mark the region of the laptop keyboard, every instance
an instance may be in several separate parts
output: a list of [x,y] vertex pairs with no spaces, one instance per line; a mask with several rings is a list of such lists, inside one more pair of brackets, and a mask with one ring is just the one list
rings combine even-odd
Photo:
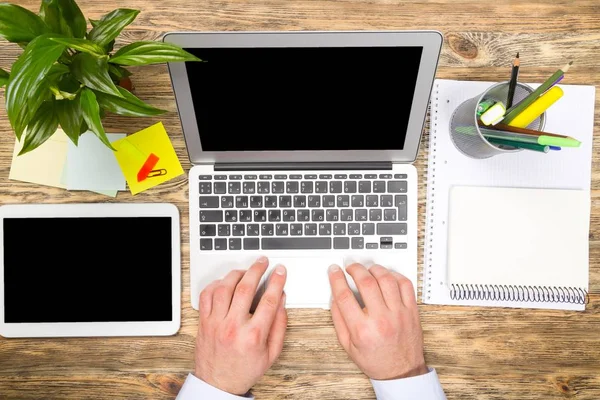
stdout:
[[244,250],[353,249],[407,249],[407,242],[401,238],[407,234],[407,176],[403,174],[286,174],[260,175],[220,174],[199,176],[199,207],[200,251]]

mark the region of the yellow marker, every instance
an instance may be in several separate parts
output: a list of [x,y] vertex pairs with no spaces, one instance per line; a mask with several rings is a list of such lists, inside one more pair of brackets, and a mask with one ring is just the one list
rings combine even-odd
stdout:
[[480,117],[481,122],[486,125],[492,125],[500,121],[504,117],[506,110],[505,106],[502,102],[498,102],[484,112]]
[[563,91],[559,86],[554,86],[542,95],[516,116],[513,120],[508,123],[508,125],[520,128],[525,128],[530,124],[549,108],[554,103],[563,96]]

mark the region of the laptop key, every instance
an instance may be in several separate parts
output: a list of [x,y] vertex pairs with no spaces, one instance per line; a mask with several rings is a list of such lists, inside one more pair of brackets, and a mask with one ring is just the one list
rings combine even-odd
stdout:
[[257,179],[257,175],[244,175],[244,179],[247,180],[255,180]]
[[344,184],[344,193],[356,193],[357,189],[357,182],[355,181],[345,181]]
[[366,206],[369,207],[378,207],[379,205],[379,197],[376,195],[367,195],[366,198]]
[[302,179],[302,175],[295,174],[291,174],[290,176],[289,174],[289,179],[295,180],[299,180]]
[[242,175],[230,175],[229,178],[231,180],[240,180],[242,179]]
[[283,210],[282,216],[282,220],[286,222],[295,222],[296,219],[295,214],[295,210],[293,209],[285,209],[287,210]]
[[229,250],[241,250],[242,246],[242,240],[239,238],[230,238],[229,241]]
[[355,212],[355,220],[358,221],[367,221],[368,219],[368,210],[366,209],[356,209]]
[[277,249],[288,250],[298,250],[303,249],[307,250],[312,249],[331,249],[332,243],[332,239],[329,237],[313,237],[309,238],[305,237],[289,238],[261,238],[262,250],[273,250]]
[[237,222],[237,215],[238,211],[236,210],[226,210],[225,213],[225,221],[228,222]]
[[396,221],[397,215],[397,210],[395,209],[385,209],[384,212],[384,220],[387,221]]
[[243,244],[244,250],[258,250],[260,246],[260,242],[258,238],[244,238],[243,240]]
[[395,174],[394,177],[394,179],[406,179],[408,178],[407,174]]
[[209,251],[207,250],[212,250],[212,239],[200,239],[200,250]]
[[312,195],[308,196],[308,207],[314,208],[317,207],[321,207],[321,196],[319,195]]
[[201,212],[200,210],[200,222],[223,222],[223,210],[207,211],[202,210]]
[[391,193],[406,193],[407,191],[407,181],[389,181],[388,184],[388,192]]
[[231,194],[240,194],[241,192],[241,183],[239,182],[229,182],[228,185],[228,193]]
[[218,236],[229,236],[230,234],[230,225],[228,224],[219,224],[218,227]]
[[320,209],[316,210],[312,210],[311,215],[311,219],[313,222],[315,221],[319,222],[324,221],[324,210]]
[[351,209],[342,209],[341,212],[341,221],[352,221],[353,219],[353,210]]
[[313,182],[311,181],[303,181],[302,183],[301,181],[300,189],[301,193],[305,193],[308,194],[313,193]]
[[254,182],[243,182],[242,189],[243,193],[246,194],[254,194],[256,191],[256,183]]
[[281,221],[281,210],[269,210],[268,213],[268,220],[271,222],[277,222]]
[[319,177],[319,179],[332,179],[332,175],[330,174],[320,174]]
[[373,184],[373,192],[376,193],[384,193],[386,192],[386,188],[385,181],[374,181]]
[[214,242],[214,249],[217,250],[227,250],[227,239],[215,239]]
[[251,196],[250,199],[250,204],[251,208],[262,208],[263,206],[263,197],[261,196]]
[[303,229],[302,224],[291,224],[290,227],[290,234],[293,236],[301,236],[303,231]]
[[287,195],[283,196],[279,196],[279,206],[282,208],[288,208],[292,206],[292,197]]
[[350,205],[350,200],[349,195],[338,195],[337,198],[337,206],[338,208],[345,207],[349,207]]
[[317,234],[317,224],[314,223],[304,224],[304,234],[307,236],[313,236]]
[[304,210],[297,210],[297,220],[300,222],[305,222],[310,221],[310,210],[306,209],[302,209]]
[[349,177],[351,179],[362,179],[362,174],[350,174]]
[[336,236],[342,236],[346,235],[346,224],[344,223],[335,223],[333,226],[333,234]]
[[320,223],[319,226],[319,235],[324,236],[328,236],[332,234],[332,225],[329,223]]
[[203,181],[207,180],[211,180],[213,178],[209,175],[200,175],[199,178],[199,180]]
[[232,235],[235,236],[244,236],[245,234],[245,228],[244,224],[236,224],[232,225]]
[[259,179],[264,180],[268,180],[272,179],[272,175],[268,175],[264,174],[266,175],[259,175]]
[[371,191],[371,182],[369,181],[360,181],[359,184],[359,193],[370,193]]
[[377,235],[407,235],[407,223],[378,223],[377,226]]
[[289,232],[289,228],[288,224],[282,223],[276,225],[276,236],[287,236]]
[[301,208],[306,207],[306,196],[304,195],[297,195],[293,197],[294,201],[294,207],[297,208]]
[[214,193],[217,194],[226,194],[227,184],[226,182],[214,182]]
[[284,193],[285,183],[281,181],[275,181],[271,183],[271,189],[272,193],[277,194],[279,194]]
[[317,175],[315,174],[305,174],[304,177],[304,179],[311,179],[313,180],[317,179]]
[[342,182],[340,181],[330,181],[329,184],[329,192],[332,193],[342,193]]
[[351,198],[351,206],[354,207],[364,207],[364,195],[352,195]]
[[407,249],[407,243],[395,243],[394,246],[395,249]]
[[199,198],[199,202],[200,208],[219,208],[219,196],[200,196]]
[[261,235],[264,236],[273,236],[274,232],[274,225],[272,224],[262,224],[261,227]]
[[207,236],[216,236],[216,225],[214,224],[200,224],[200,236],[206,237]]
[[273,177],[276,179],[287,179],[287,175],[283,174],[277,174]]
[[277,206],[277,196],[265,196],[264,199],[264,207],[269,208],[276,208]]
[[354,236],[359,235],[360,235],[361,228],[359,223],[349,223],[348,226],[348,235]]
[[372,221],[381,221],[382,219],[382,210],[380,209],[373,209],[369,210],[369,220]]
[[378,243],[367,243],[366,245],[366,249],[378,249]]
[[363,223],[362,226],[362,235],[374,235],[375,233],[375,224],[371,223]]
[[221,208],[233,208],[234,204],[234,197],[232,196],[221,196]]
[[210,182],[200,182],[199,185],[199,194],[211,194],[212,192],[212,183]]
[[318,193],[326,193],[328,192],[327,188],[328,188],[327,182],[323,181],[317,181],[315,185],[315,192]]
[[366,174],[365,177],[365,179],[377,179],[377,175],[375,174]]
[[339,219],[339,210],[337,209],[329,209],[327,210],[326,211],[326,221],[338,221]]
[[334,249],[349,249],[350,242],[350,238],[346,237],[335,237],[333,242],[334,246]]
[[286,193],[291,194],[298,193],[299,189],[299,183],[296,181],[290,181],[286,182]]
[[380,198],[380,206],[383,207],[390,208],[388,207],[393,207],[393,196],[391,195],[381,195]]
[[236,202],[236,208],[248,208],[249,203],[249,199],[248,196],[236,196],[235,200]]
[[255,210],[254,213],[254,222],[265,222],[266,220],[266,210]]
[[226,180],[227,178],[227,176],[225,175],[215,175],[214,178],[216,180]]
[[380,174],[379,177],[381,179],[392,179],[392,174]]
[[347,174],[335,174],[334,177],[334,179],[347,179]]
[[352,249],[363,249],[364,247],[364,238],[362,237],[352,237],[351,240],[352,245]]
[[247,236],[259,236],[260,228],[261,227],[257,224],[250,224],[246,225],[246,232]]
[[335,196],[329,195],[324,195],[323,198],[323,207],[327,207],[327,208],[331,207],[335,207]]
[[252,211],[250,210],[240,210],[239,213],[239,222],[251,222],[252,220]]

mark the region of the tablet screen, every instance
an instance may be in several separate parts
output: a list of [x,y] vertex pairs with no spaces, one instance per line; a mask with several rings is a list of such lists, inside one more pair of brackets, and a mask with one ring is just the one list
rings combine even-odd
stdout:
[[172,222],[170,217],[129,217],[87,218],[7,218],[3,219],[4,237],[4,310],[6,323],[119,322],[172,321]]

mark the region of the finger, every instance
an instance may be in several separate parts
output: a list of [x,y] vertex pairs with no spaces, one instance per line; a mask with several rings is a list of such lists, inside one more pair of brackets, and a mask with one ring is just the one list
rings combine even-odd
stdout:
[[331,305],[331,312],[333,323],[338,340],[343,348],[348,352],[350,341],[350,335],[349,330],[339,308],[337,304],[334,300]]
[[214,289],[213,294],[211,317],[223,318],[227,315],[232,299],[235,288],[240,280],[241,280],[245,272],[244,270],[233,270],[224,278],[221,281]]
[[336,304],[347,326],[352,327],[365,317],[365,316],[354,294],[348,285],[345,274],[338,265],[333,265],[329,267],[328,275],[332,290],[333,300]]
[[270,364],[272,365],[280,355],[283,348],[285,335],[287,327],[287,313],[285,307],[286,296],[283,292],[280,302],[278,310],[270,330],[268,340],[268,347]]
[[405,307],[414,308],[416,309],[417,307],[415,292],[414,287],[412,283],[408,278],[401,274],[393,270],[392,273],[396,279],[399,287],[402,300]]
[[403,304],[398,283],[394,275],[388,269],[378,265],[374,265],[369,268],[369,271],[377,280],[385,302],[388,308],[392,310],[397,310],[401,308]]
[[265,291],[260,300],[252,319],[253,323],[261,329],[266,335],[270,330],[274,320],[277,314],[282,297],[283,291],[285,285],[287,272],[284,266],[278,265],[274,270],[270,277]]
[[374,312],[386,309],[387,307],[385,304],[381,290],[377,281],[363,265],[355,263],[347,267],[346,266],[346,271],[350,274],[354,281],[369,312]]
[[210,316],[212,309],[213,296],[214,290],[221,281],[217,280],[207,286],[201,293],[199,299],[199,309],[201,318],[207,318]]
[[259,257],[256,261],[248,270],[236,287],[230,309],[230,313],[236,313],[238,317],[248,318],[252,304],[262,277],[268,266],[268,259],[265,257]]

